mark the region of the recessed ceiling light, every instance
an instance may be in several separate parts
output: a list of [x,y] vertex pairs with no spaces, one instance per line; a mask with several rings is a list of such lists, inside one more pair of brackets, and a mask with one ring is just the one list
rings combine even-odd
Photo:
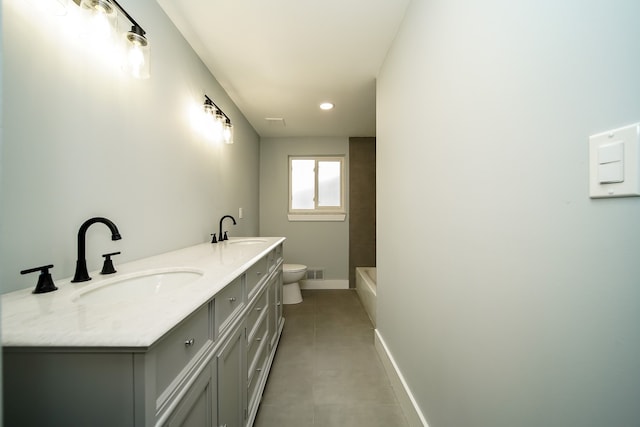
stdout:
[[323,110],[330,110],[334,108],[334,104],[329,102],[325,102],[320,104],[320,108]]

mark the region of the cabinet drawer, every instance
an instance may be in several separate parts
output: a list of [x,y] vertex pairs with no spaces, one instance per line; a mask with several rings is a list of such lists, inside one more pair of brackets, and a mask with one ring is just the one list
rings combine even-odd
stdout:
[[258,261],[246,271],[246,275],[247,293],[250,299],[252,298],[256,288],[259,283],[267,276],[268,269],[267,262],[267,255]]
[[248,334],[251,335],[259,319],[267,312],[268,308],[268,293],[265,289],[252,305],[251,309],[247,315],[247,321],[246,325]]
[[172,382],[184,371],[191,367],[197,360],[197,356],[203,353],[205,346],[213,342],[213,336],[210,319],[210,305],[206,304],[197,310],[187,319],[162,338],[160,342],[152,349],[150,354],[155,357],[156,389],[156,398],[165,395],[157,400],[157,408],[161,405],[167,396],[172,390],[168,390]]
[[[250,336],[247,345],[247,365],[250,370],[257,363],[256,361],[263,349],[268,343],[268,338],[266,316],[261,318],[261,322],[258,324],[254,334]],[[251,375],[251,372],[248,374]]]
[[215,297],[215,324],[219,335],[230,323],[231,323],[240,312],[244,306],[242,282],[241,278],[237,278],[218,293]]
[[251,372],[249,372],[248,383],[248,393],[249,411],[251,412],[256,405],[260,402],[260,390],[259,386],[262,382],[265,375],[267,374],[265,370],[268,353],[267,351],[262,351],[258,356],[256,363]]

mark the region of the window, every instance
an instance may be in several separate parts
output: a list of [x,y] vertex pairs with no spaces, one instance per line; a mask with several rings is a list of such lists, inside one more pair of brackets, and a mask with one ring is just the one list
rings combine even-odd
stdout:
[[320,157],[308,157],[289,156],[289,219],[296,221],[310,220],[329,221],[339,221],[345,219],[344,194],[344,156]]

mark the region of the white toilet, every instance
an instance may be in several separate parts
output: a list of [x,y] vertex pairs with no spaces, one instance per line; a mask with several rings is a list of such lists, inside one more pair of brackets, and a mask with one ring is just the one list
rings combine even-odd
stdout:
[[283,304],[296,304],[302,302],[302,297],[300,289],[299,281],[304,278],[307,270],[307,266],[299,264],[283,264]]

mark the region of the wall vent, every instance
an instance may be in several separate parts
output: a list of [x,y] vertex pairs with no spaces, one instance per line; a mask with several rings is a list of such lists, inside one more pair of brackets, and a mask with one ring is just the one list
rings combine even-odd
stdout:
[[306,279],[309,280],[324,280],[324,270],[322,269],[308,269],[307,272]]

